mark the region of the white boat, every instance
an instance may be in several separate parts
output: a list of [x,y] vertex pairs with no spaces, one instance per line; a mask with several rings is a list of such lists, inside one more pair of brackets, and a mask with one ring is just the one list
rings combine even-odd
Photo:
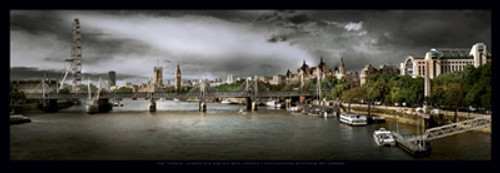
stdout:
[[366,116],[357,114],[351,114],[353,113],[348,114],[344,113],[341,113],[340,116],[340,121],[347,124],[354,126],[360,126],[367,125],[367,120]]
[[287,108],[287,111],[291,113],[302,113],[302,107],[298,106],[295,106]]
[[321,116],[321,112],[322,112],[321,108],[316,107],[309,109],[309,110],[307,114],[310,116]]
[[180,100],[176,98],[174,98],[173,101],[175,102],[179,102]]
[[115,107],[123,107],[123,104],[118,101],[116,102],[114,102],[113,105]]
[[275,100],[271,100],[269,101],[265,104],[269,107],[280,108],[282,108],[286,105],[282,103]]
[[396,143],[391,131],[388,131],[384,128],[380,128],[379,130],[375,130],[373,134],[373,137],[376,144],[380,147],[380,146],[384,146],[388,145],[391,146],[395,146]]
[[17,124],[31,122],[31,119],[30,118],[25,116],[21,114],[12,114],[14,115],[10,115],[10,124]]
[[224,104],[236,104],[238,103],[234,102],[230,99],[224,99],[226,100],[222,100],[221,103]]

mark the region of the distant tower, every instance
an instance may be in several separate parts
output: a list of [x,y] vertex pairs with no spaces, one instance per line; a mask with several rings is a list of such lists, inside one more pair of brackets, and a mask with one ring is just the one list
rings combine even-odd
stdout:
[[343,59],[341,56],[340,63],[338,70],[337,79],[341,79],[341,78],[345,77],[345,71],[344,66]]
[[76,18],[74,20],[72,31],[73,38],[72,36],[72,42],[71,59],[68,60],[73,63],[72,64],[72,72],[73,78],[72,83],[73,81],[72,91],[76,93],[77,93],[81,92],[79,87],[81,83],[82,63],[82,55],[81,40],[81,36],[79,20],[80,19]]
[[112,88],[111,87],[116,85],[116,72],[114,71],[109,71],[108,74],[108,89]]
[[163,86],[162,75],[162,67],[158,65],[159,66],[154,67],[154,77],[153,75],[154,79],[153,80],[155,85],[159,87],[162,87]]
[[227,79],[227,83],[232,84],[233,82],[233,75],[231,74],[229,75],[228,75]]
[[178,91],[176,90],[180,89],[181,85],[181,73],[179,64],[178,63],[177,68],[175,74],[175,90]]

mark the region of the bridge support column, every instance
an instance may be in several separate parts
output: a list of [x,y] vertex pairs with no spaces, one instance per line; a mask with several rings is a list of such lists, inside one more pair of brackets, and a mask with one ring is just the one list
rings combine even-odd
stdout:
[[249,97],[247,97],[246,100],[246,104],[247,110],[252,110],[252,99]]
[[46,105],[43,105],[49,108],[46,110],[49,112],[58,112],[59,109],[57,99],[49,99],[47,104],[46,102]]
[[200,101],[199,104],[199,111],[202,112],[206,112],[206,103],[204,101]]
[[151,101],[149,105],[149,112],[156,112],[156,102],[154,98],[151,98]]
[[113,104],[109,103],[109,98],[99,98],[98,102],[99,112],[108,112],[112,110],[112,105]]
[[258,103],[254,101],[253,103],[252,101],[251,110],[255,111],[258,110]]

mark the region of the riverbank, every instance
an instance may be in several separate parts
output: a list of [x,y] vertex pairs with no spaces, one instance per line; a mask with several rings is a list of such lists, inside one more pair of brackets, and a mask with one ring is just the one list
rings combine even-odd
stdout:
[[[413,108],[401,108],[401,112],[397,111],[398,107],[384,106],[371,106],[371,113],[391,119],[395,119],[398,115],[398,122],[401,123],[413,125],[418,125],[422,127],[429,127],[429,122],[424,120],[423,118],[417,118],[416,113]],[[434,121],[438,122],[437,126],[449,124],[454,123],[453,120],[454,116],[454,112],[448,111],[439,110],[439,116],[432,118],[439,119]],[[464,120],[471,119],[484,116],[491,116],[491,115],[463,112],[458,112],[457,117],[458,121],[462,121]],[[368,114],[368,105],[356,104],[351,104],[351,112],[363,114]],[[474,130],[476,132],[491,134],[491,126]],[[342,105],[348,110],[348,104],[344,103]]]

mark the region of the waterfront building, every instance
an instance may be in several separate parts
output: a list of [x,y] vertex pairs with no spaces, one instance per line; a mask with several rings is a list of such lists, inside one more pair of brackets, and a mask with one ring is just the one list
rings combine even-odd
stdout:
[[341,56],[340,64],[338,70],[335,75],[337,78],[338,79],[344,78],[346,73],[344,67],[343,59]]
[[441,74],[451,72],[463,71],[467,64],[472,64],[476,68],[487,63],[491,61],[491,54],[487,52],[487,46],[483,43],[476,43],[470,48],[433,48],[423,56],[408,56],[400,66],[400,75],[410,75],[414,78],[419,77],[424,77],[427,70],[431,79],[440,75]]
[[264,83],[268,83],[271,84],[274,79],[274,77],[266,76],[261,76],[257,78],[259,79],[258,80]]
[[351,88],[356,88],[361,86],[360,82],[360,78],[358,73],[357,71],[353,73],[352,76],[352,81],[350,83]]
[[328,67],[327,63],[320,56],[320,62],[317,66],[313,67],[309,67],[304,59],[302,66],[297,69],[297,73],[293,74],[290,70],[287,71],[284,77],[283,83],[288,84],[294,84],[299,83],[303,80],[304,81],[315,78],[319,77],[322,81],[325,77],[330,76],[336,77],[339,80],[343,78],[351,83],[350,85],[355,87],[359,86],[360,78],[357,72],[350,72],[346,70],[344,65],[343,58],[340,58],[340,62],[339,66],[332,69]]
[[274,76],[273,76],[271,81],[269,81],[269,84],[274,85],[276,85],[285,84],[286,78],[286,76],[280,75],[276,75]]
[[231,74],[229,75],[228,75],[227,79],[227,83],[230,84],[232,84],[234,82],[233,79],[233,75]]
[[176,91],[181,88],[181,73],[179,64],[178,63],[177,68],[175,72],[175,89]]
[[116,85],[116,72],[114,71],[109,71],[108,74],[108,89],[111,90],[111,86],[112,87]]
[[163,87],[163,80],[162,73],[163,69],[160,65],[154,67],[153,84],[157,87]]
[[378,70],[375,68],[370,64],[369,64],[365,66],[362,70],[360,77],[360,86],[361,86],[366,83],[368,78],[374,74]]

